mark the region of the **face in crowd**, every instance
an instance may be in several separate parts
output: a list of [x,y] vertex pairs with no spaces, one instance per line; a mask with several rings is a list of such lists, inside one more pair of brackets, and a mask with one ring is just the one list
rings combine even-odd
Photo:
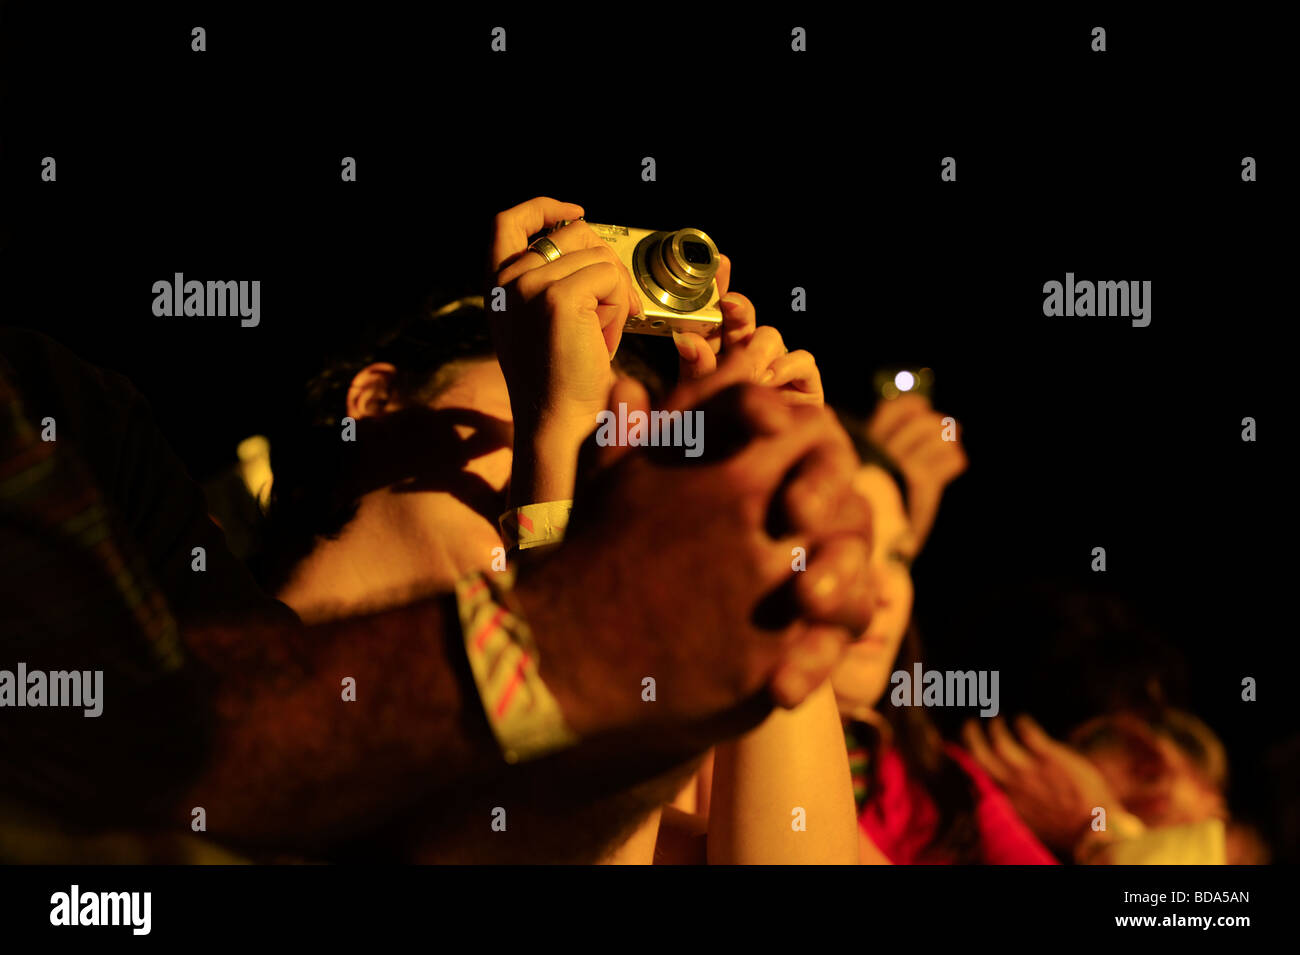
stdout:
[[915,541],[899,487],[887,471],[877,465],[867,465],[858,470],[853,486],[868,501],[873,517],[873,539],[870,566],[871,580],[876,602],[871,623],[860,641],[850,646],[832,677],[832,684],[842,714],[852,715],[874,707],[884,693],[911,616],[914,594],[910,568]]

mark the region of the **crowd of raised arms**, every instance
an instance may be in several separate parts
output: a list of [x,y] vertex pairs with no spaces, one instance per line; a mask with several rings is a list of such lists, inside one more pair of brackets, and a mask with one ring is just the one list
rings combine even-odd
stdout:
[[[274,441],[264,547],[254,568],[240,560],[131,385],[35,333],[0,329],[0,540],[4,655],[32,674],[97,673],[100,714],[50,707],[12,674],[0,687],[28,705],[0,723],[0,862],[398,860],[426,862],[1015,864],[1260,861],[1259,843],[1228,817],[1223,746],[1191,713],[1133,702],[1053,737],[1029,716],[1006,719],[984,682],[960,738],[944,739],[918,685],[901,694],[892,675],[924,673],[911,567],[940,515],[945,489],[969,468],[957,425],[918,393],[880,400],[867,418],[827,407],[814,355],[790,349],[731,282],[725,255],[715,276],[722,318],[716,334],[675,333],[677,376],[660,374],[623,329],[644,308],[628,269],[571,203],[537,197],[495,217],[488,290],[504,290],[504,308],[466,299],[403,318],[315,375],[296,425]],[[631,437],[638,419],[665,426],[653,443]],[[52,598],[68,579],[79,581],[75,597]],[[58,440],[42,440],[44,419],[57,420]],[[549,229],[541,252],[529,238]]]

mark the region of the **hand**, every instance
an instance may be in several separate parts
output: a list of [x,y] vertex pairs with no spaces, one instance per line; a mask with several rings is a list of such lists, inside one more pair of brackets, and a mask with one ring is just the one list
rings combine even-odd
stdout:
[[[828,676],[846,641],[865,629],[872,603],[868,589],[869,514],[849,486],[856,460],[846,435],[825,409],[788,407],[770,389],[725,387],[743,378],[743,362],[724,362],[715,380],[683,384],[665,403],[666,409],[701,410],[708,424],[709,444],[700,464],[665,458],[665,449],[584,446],[582,476],[564,543],[538,563],[524,565],[516,592],[538,637],[542,674],[578,735],[655,725],[661,728],[706,721],[768,689],[780,705],[795,706]],[[610,400],[635,410],[649,407],[641,385],[621,378]],[[810,556],[804,573],[791,571],[792,547],[805,546]],[[656,679],[657,702],[641,700],[643,678]],[[734,441],[743,432],[741,450],[719,460],[718,451]],[[772,512],[782,515],[773,534]]]
[[779,332],[772,326],[757,327],[755,307],[747,297],[729,290],[730,259],[720,254],[720,264],[716,277],[724,323],[720,333],[707,339],[695,333],[674,333],[673,338],[679,354],[679,381],[694,380],[710,375],[717,369],[717,355],[721,352],[748,351],[754,382],[778,389],[790,404],[824,404],[824,390],[814,358],[807,350],[788,351]]
[[[827,521],[839,529],[837,537],[810,551],[818,566],[841,581],[854,580],[859,562],[869,562],[871,538],[858,529],[870,527],[870,514],[862,498],[849,487],[859,462],[849,439],[832,414],[825,420],[835,438],[807,457],[787,476],[775,524],[788,533],[812,532]],[[845,620],[869,617],[872,597],[869,585],[859,576],[843,598],[826,588],[826,579],[819,575],[799,574],[794,595],[812,620],[821,620],[820,625],[808,625],[802,639],[797,641],[768,684],[773,697],[783,708],[796,706],[825,680],[838,663],[843,647],[842,635],[834,628]],[[723,351],[723,359],[709,376],[681,386],[677,393],[677,401],[697,404],[727,388],[752,381],[763,365],[769,328],[753,329],[753,307],[746,302],[753,341],[742,342],[735,338]],[[778,409],[795,404],[786,392],[777,391],[782,403],[751,402],[750,409],[767,407],[770,416],[750,419],[754,433],[776,434],[787,422]],[[815,379],[820,395],[820,376]]]
[[947,485],[967,469],[968,460],[958,434],[953,441],[944,440],[944,416],[934,410],[926,398],[913,394],[904,394],[897,398],[880,402],[868,423],[868,438],[897,464],[908,486],[909,518],[919,547],[932,528],[941,497]]
[[1000,716],[991,721],[986,738],[977,720],[969,720],[963,728],[963,737],[972,756],[1006,792],[1013,806],[1024,821],[1045,843],[1062,853],[1069,853],[1081,837],[1089,832],[1094,808],[1100,806],[1110,814],[1124,812],[1124,808],[1098,769],[1085,757],[1072,748],[1053,739],[1031,718],[1023,716],[1017,720],[1018,742]]
[[497,285],[506,290],[506,311],[488,313],[498,358],[508,385],[515,426],[516,480],[512,481],[512,504],[571,497],[573,464],[579,444],[593,429],[613,381],[610,363],[631,310],[639,307],[629,273],[609,246],[584,222],[574,222],[548,235],[563,254],[552,263],[527,248],[529,236],[562,220],[582,216],[582,207],[541,196],[498,214],[490,259]]

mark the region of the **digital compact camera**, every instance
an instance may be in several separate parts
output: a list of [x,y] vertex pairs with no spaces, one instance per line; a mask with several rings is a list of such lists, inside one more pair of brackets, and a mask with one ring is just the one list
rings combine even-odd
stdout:
[[[689,228],[672,231],[658,231],[587,222],[589,226],[617,253],[633,278],[634,292],[641,296],[643,315],[629,316],[624,331],[632,333],[669,336],[674,332],[694,332],[706,337],[721,331],[723,318],[719,303],[720,298],[714,278],[720,262],[716,244],[701,230]],[[568,223],[561,222],[556,229]]]

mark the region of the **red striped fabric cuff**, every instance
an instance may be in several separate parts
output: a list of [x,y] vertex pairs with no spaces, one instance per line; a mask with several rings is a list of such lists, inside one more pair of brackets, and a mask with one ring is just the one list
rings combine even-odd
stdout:
[[514,574],[473,572],[456,583],[456,596],[467,656],[487,719],[508,763],[531,759],[575,743],[578,737],[566,726],[560,707],[540,677],[538,652],[529,628],[510,593]]
[[572,508],[572,500],[553,501],[533,503],[509,510],[500,516],[499,523],[507,547],[522,550],[560,542],[563,538]]

